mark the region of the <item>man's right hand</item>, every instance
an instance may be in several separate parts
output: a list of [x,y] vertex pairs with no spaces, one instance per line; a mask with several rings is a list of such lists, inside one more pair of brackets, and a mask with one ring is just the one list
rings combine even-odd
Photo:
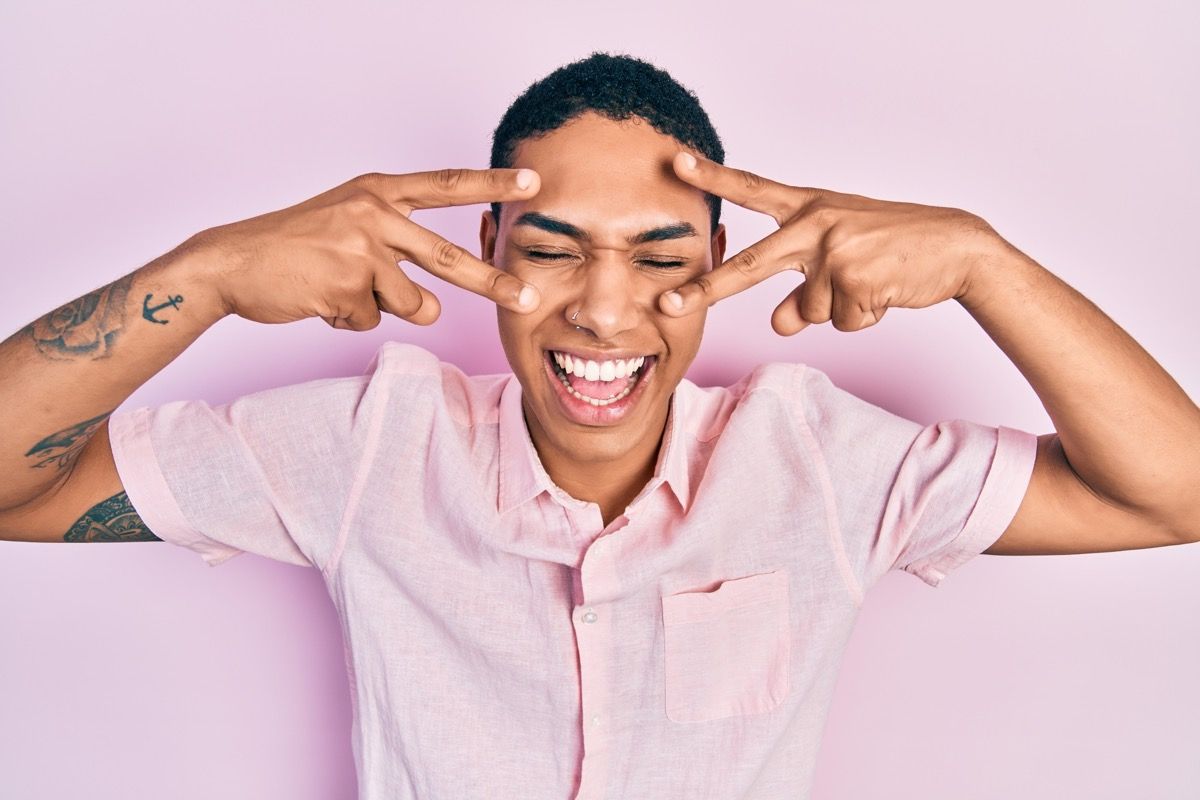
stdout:
[[536,308],[540,300],[537,289],[486,263],[408,218],[417,209],[528,199],[540,189],[538,173],[527,169],[449,169],[398,175],[371,173],[361,175],[299,204],[253,218],[208,229],[191,238],[189,245],[213,253],[219,294],[226,312],[263,323],[281,323],[319,316],[333,327],[367,331],[379,324],[381,309],[417,324],[430,324],[440,315],[440,303],[432,293],[410,280],[398,266],[406,260],[449,282],[486,297],[506,308],[523,314]]

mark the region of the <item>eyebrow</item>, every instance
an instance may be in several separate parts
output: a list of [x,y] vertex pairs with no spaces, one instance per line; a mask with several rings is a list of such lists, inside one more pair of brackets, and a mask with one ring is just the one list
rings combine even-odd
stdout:
[[[536,212],[527,212],[515,221],[514,225],[527,225],[551,233],[563,235],[583,241],[590,242],[592,238],[590,233],[566,221]],[[691,223],[681,221],[645,230],[626,239],[631,244],[638,244],[696,236],[697,232]]]

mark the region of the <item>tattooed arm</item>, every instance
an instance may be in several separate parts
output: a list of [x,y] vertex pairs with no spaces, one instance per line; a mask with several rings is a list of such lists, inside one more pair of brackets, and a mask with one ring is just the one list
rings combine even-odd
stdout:
[[227,312],[217,291],[215,250],[205,250],[196,237],[132,273],[47,313],[0,343],[0,429],[6,431],[0,451],[0,538],[18,540],[111,541],[156,539],[129,504],[116,473],[107,441],[107,417],[137,388],[166,365]]
[[364,174],[297,205],[198,233],[166,255],[43,316],[0,343],[0,517],[0,539],[47,541],[118,541],[155,538],[130,505],[118,478],[108,440],[107,421],[113,410],[220,318],[231,313],[262,323],[282,323],[318,316],[334,328],[361,330],[375,328],[383,310],[418,324],[431,324],[441,312],[437,298],[396,268],[401,258],[518,313],[530,312],[538,305],[538,291],[409,220],[412,210],[454,205],[522,200],[536,193],[539,179],[531,170],[445,170],[404,175]]

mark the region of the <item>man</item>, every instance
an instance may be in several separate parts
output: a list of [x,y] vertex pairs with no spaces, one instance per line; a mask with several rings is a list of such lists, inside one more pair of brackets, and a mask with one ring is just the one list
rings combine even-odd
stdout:
[[[634,59],[594,54],[535,83],[511,106],[495,133],[491,170],[362,176],[296,206],[202,232],[148,265],[39,319],[0,345],[7,429],[0,529],[7,539],[90,541],[164,539],[191,548],[213,565],[244,551],[321,569],[345,631],[361,797],[793,798],[806,796],[841,653],[865,593],[888,569],[904,569],[933,585],[974,555],[1093,552],[1171,545],[1200,539],[1200,411],[1170,377],[1101,311],[967,212],[785,185],[725,167],[721,143],[697,100],[665,73]],[[1016,364],[1043,402],[1058,432],[1040,435],[957,420],[922,426],[865,403],[804,364],[763,364],[733,386],[702,389],[685,380],[711,304],[786,268],[802,271],[806,281],[774,310],[772,325],[785,336],[822,321],[849,332],[878,322],[887,309],[957,300]],[[437,319],[438,300],[395,268],[398,257],[497,302],[500,335],[514,375],[470,377],[413,346],[385,344],[365,375],[264,391],[216,408],[190,401],[111,415],[112,409],[220,318],[232,314],[270,324],[319,315],[336,328],[372,329],[385,311],[423,325]],[[491,201],[481,223],[479,260],[410,221],[413,209]],[[726,261],[719,197],[773,216],[780,230]]]

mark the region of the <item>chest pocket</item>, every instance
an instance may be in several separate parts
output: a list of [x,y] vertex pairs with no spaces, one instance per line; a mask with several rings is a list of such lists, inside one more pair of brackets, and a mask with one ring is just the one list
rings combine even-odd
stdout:
[[697,722],[769,711],[779,705],[788,693],[790,668],[789,592],[786,569],[726,581],[713,591],[680,593],[662,597],[665,650],[665,705],[667,718],[676,722]]

